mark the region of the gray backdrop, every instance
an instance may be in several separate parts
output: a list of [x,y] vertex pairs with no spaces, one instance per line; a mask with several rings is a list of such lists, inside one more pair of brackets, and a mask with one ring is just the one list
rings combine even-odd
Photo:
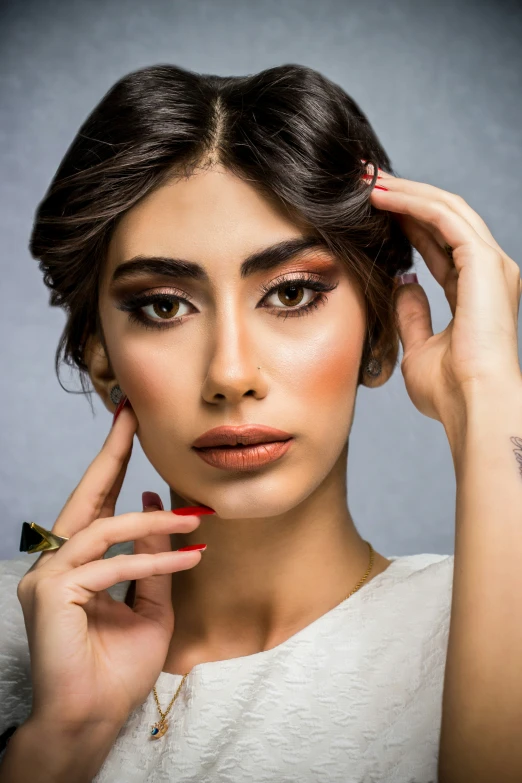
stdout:
[[[484,219],[505,251],[519,262],[522,152],[521,133],[522,17],[516,2],[397,1],[286,0],[161,2],[157,0],[62,0],[31,2],[2,4],[0,43],[1,170],[0,193],[2,303],[0,308],[2,365],[1,401],[0,558],[27,557],[28,565],[35,557],[18,553],[21,520],[33,520],[51,528],[61,507],[104,441],[112,418],[96,399],[93,418],[87,399],[61,390],[53,370],[54,352],[65,320],[62,311],[48,307],[48,295],[36,262],[30,258],[27,246],[34,211],[71,140],[88,113],[117,79],[136,68],[168,61],[199,72],[238,75],[285,63],[300,63],[317,69],[347,89],[367,114],[399,174],[461,194]],[[349,505],[359,530],[382,554],[453,553],[455,484],[451,455],[442,425],[419,414],[409,399],[398,367],[394,378],[379,390],[360,389],[349,457]],[[167,502],[168,490],[136,444],[116,513],[141,509],[141,491],[154,490]],[[431,302],[435,330],[443,329],[451,316],[443,294],[418,255],[416,269]],[[69,388],[79,388],[65,370],[62,379]]]

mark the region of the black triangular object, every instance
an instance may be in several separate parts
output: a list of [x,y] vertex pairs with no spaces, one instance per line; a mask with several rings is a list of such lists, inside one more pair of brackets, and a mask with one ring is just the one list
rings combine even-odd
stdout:
[[33,528],[29,522],[24,522],[22,527],[19,551],[27,552],[31,548],[39,544],[44,538]]

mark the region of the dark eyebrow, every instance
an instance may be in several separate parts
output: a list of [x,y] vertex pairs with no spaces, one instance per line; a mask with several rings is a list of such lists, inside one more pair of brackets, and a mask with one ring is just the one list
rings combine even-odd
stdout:
[[[111,284],[123,279],[128,279],[141,273],[152,273],[164,276],[179,278],[188,278],[200,281],[208,282],[209,278],[205,269],[202,265],[188,260],[165,257],[150,257],[138,255],[116,267],[112,276]],[[305,251],[317,247],[328,248],[324,240],[319,237],[313,236],[299,237],[283,241],[255,252],[249,256],[241,263],[240,272],[241,278],[245,278],[255,273],[269,270]]]

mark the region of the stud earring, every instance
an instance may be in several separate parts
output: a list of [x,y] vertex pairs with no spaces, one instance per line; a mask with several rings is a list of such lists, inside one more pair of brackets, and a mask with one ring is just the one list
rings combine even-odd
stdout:
[[366,370],[367,374],[373,377],[377,377],[381,373],[382,369],[382,365],[380,361],[373,356],[368,362],[366,366]]
[[110,393],[110,398],[112,402],[116,405],[118,405],[123,397],[123,393],[119,385],[112,386]]

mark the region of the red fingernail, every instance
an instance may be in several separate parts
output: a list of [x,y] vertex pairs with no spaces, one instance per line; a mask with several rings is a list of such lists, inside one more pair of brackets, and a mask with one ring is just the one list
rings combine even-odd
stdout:
[[388,188],[377,185],[376,186],[375,184],[374,189],[378,189],[386,191],[390,190]]
[[[369,179],[373,179],[373,175],[367,174],[363,175],[362,174],[362,178]],[[382,177],[380,176],[378,176],[377,179],[382,179]]]
[[[362,163],[368,163],[368,161],[363,159],[360,159]],[[383,170],[379,167],[378,166],[378,171],[382,171]],[[372,165],[374,164],[369,164]]]
[[113,427],[116,420],[124,406],[128,403],[128,398],[124,395],[117,407],[114,413],[113,420]]
[[184,547],[183,547],[175,551],[181,552],[188,551],[195,551],[193,550],[203,551],[207,548],[207,544],[193,544],[195,545],[191,545]]
[[172,509],[172,513],[179,515],[196,515],[198,516],[208,514],[212,514],[217,513],[209,507],[203,506],[190,506],[180,508]]

